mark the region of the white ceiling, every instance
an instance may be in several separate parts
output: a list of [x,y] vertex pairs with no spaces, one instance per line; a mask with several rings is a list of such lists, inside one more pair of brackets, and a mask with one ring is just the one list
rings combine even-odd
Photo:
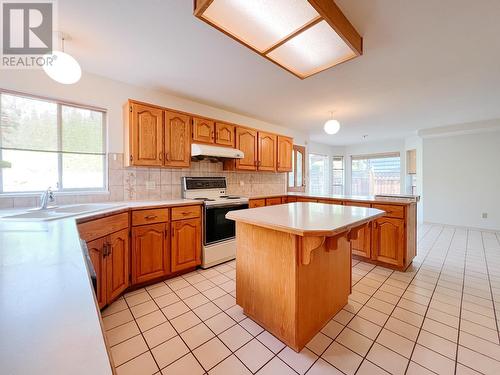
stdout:
[[[500,118],[500,0],[336,0],[338,4],[364,39],[364,56],[302,81],[192,16],[192,0],[59,0],[59,24],[62,31],[71,35],[73,41],[66,43],[66,50],[77,57],[85,71],[143,86],[162,90],[253,117],[306,132],[315,141],[332,144],[360,143],[364,134],[371,141],[412,135],[418,129],[496,118]],[[341,131],[336,136],[326,136],[321,129],[331,110],[335,110],[342,125]]]

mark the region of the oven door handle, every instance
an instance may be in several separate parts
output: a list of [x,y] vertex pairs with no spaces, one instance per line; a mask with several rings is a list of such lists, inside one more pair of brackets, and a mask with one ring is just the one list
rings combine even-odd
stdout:
[[[229,204],[231,205],[225,204],[221,204],[209,205],[205,206],[205,209],[210,210],[208,209],[217,208],[232,208],[237,207],[248,206],[248,203],[242,203],[244,204],[238,203],[236,204]],[[247,208],[249,207],[244,207],[241,209]]]

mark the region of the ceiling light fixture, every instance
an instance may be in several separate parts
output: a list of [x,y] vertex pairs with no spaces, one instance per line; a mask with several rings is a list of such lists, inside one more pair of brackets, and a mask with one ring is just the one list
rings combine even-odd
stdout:
[[339,132],[340,128],[340,124],[339,121],[335,120],[334,117],[334,113],[332,110],[331,115],[331,119],[325,122],[324,126],[324,130],[327,134],[332,135],[333,135]]
[[336,65],[362,55],[362,38],[338,7],[333,0],[326,1],[320,0],[194,0],[194,15],[298,77],[303,79]]
[[51,55],[54,59],[52,65],[44,65],[43,69],[48,76],[57,82],[64,84],[73,84],[79,81],[82,73],[80,65],[74,57],[64,52],[64,44],[65,40],[70,40],[67,35],[61,33],[59,36],[61,40],[61,51],[53,51]]

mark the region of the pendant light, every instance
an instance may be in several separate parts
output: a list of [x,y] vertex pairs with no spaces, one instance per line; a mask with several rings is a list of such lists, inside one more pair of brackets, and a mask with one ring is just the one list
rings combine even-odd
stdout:
[[80,65],[74,57],[64,52],[64,43],[68,36],[61,34],[60,35],[62,51],[53,51],[51,56],[53,57],[53,63],[50,65],[44,65],[43,69],[48,76],[57,82],[64,84],[73,84],[79,81],[82,73]]
[[335,120],[334,117],[334,113],[332,110],[331,115],[331,119],[325,122],[324,126],[324,130],[327,134],[332,135],[337,134],[340,129],[340,125],[339,121]]

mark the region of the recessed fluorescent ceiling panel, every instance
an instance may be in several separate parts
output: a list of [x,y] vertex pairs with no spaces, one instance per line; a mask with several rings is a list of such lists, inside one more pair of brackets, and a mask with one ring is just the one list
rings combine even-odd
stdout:
[[304,78],[362,54],[362,39],[333,1],[305,0],[196,0],[194,13],[198,17],[292,73],[300,78]]

